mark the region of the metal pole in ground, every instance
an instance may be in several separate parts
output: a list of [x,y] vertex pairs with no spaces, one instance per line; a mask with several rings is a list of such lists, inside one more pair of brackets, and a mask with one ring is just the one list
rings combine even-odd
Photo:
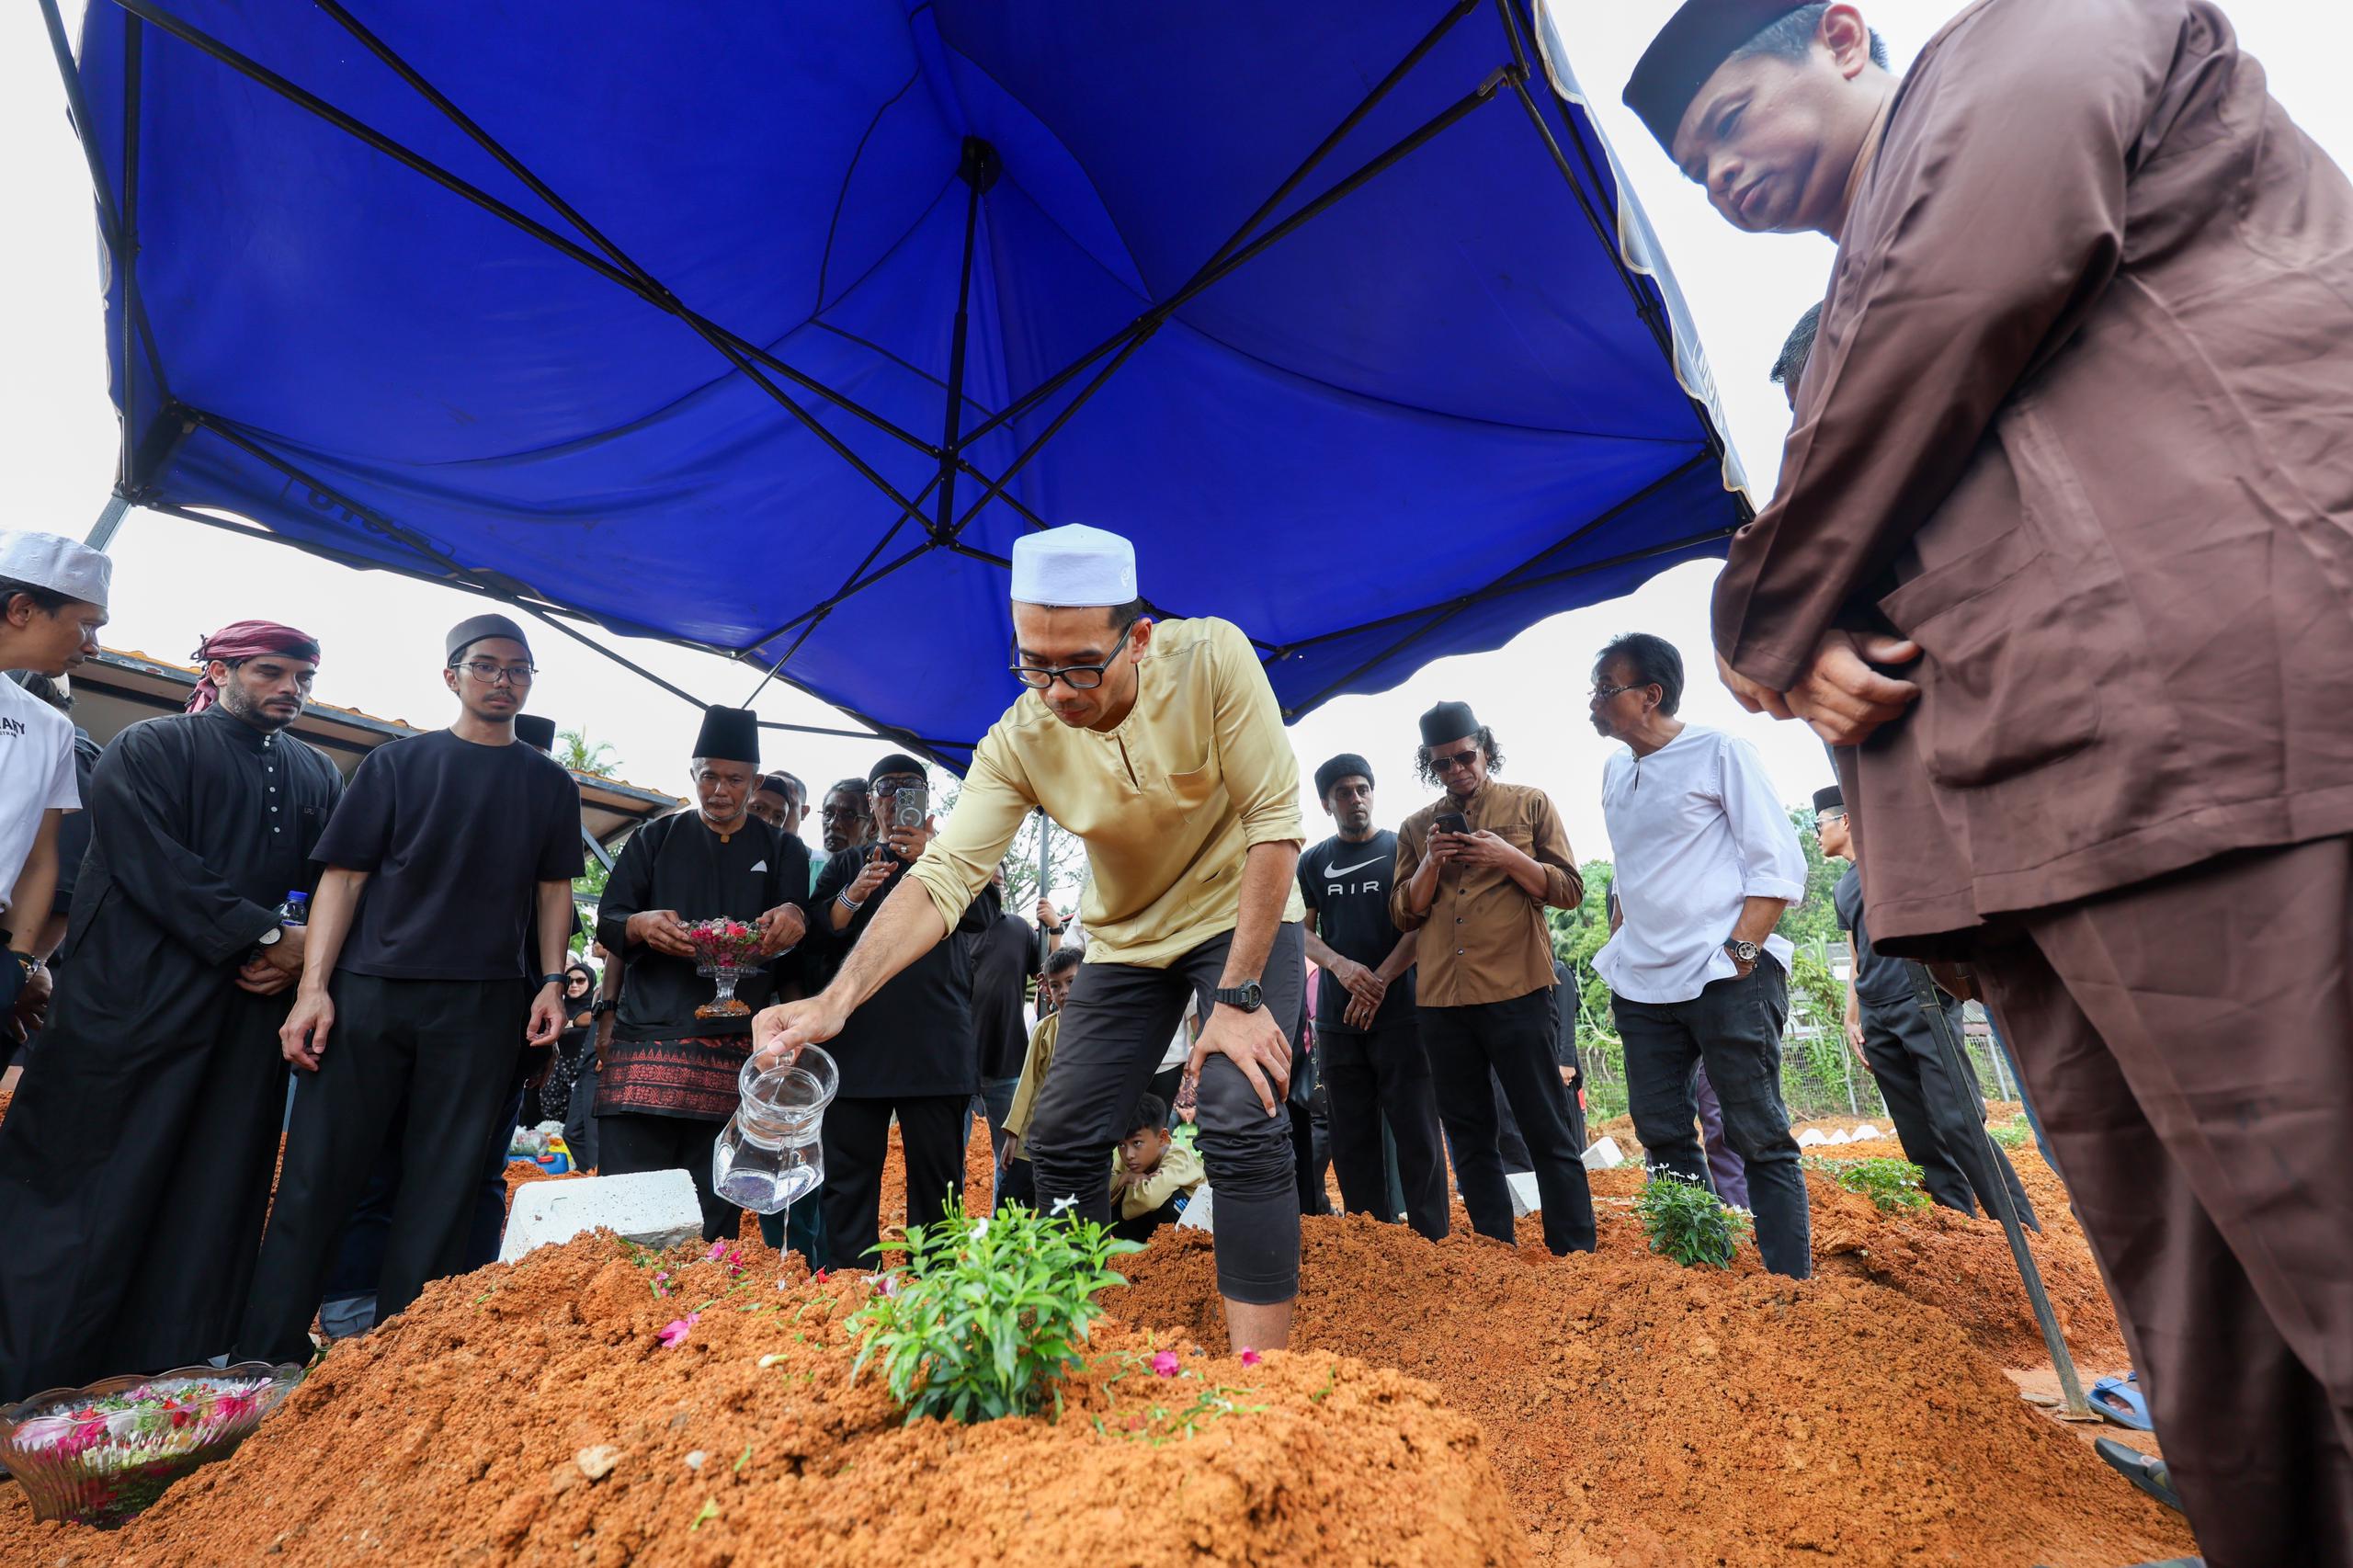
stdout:
[[[2000,1220],[2059,1381],[2065,1410],[2070,1418],[2088,1420],[2097,1418],[2086,1397],[2070,1352],[2058,1324],[2006,1181],[1996,1179],[1990,1183],[1992,1192],[1982,1195]],[[1947,1071],[1958,1088],[1966,1091],[1975,1080],[1970,1072],[1964,1046],[1938,998],[1938,988],[1925,965],[1910,960],[1905,965],[1917,1005],[1923,1009],[1939,1043]],[[1980,1118],[1979,1136],[1988,1144],[1988,1164],[1998,1175],[2004,1159]]]
[[[1049,881],[1051,859],[1051,822],[1041,809],[1036,812],[1039,834],[1037,899],[1047,899],[1050,895]],[[1045,960],[1051,956],[1055,938],[1041,926],[1039,933],[1040,947],[1039,960],[1041,974]]]

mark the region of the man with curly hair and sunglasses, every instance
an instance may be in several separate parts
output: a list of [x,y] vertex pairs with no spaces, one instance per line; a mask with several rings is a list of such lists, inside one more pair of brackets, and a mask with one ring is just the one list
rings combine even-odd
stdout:
[[1490,1071],[1525,1139],[1537,1180],[1546,1244],[1556,1254],[1595,1249],[1595,1219],[1565,1085],[1553,1061],[1558,1006],[1546,908],[1576,909],[1584,898],[1581,874],[1557,809],[1544,790],[1495,779],[1504,757],[1493,733],[1463,702],[1447,700],[1422,714],[1417,766],[1423,780],[1444,792],[1401,824],[1389,907],[1397,928],[1416,934],[1418,1022],[1466,1209],[1479,1234],[1512,1242],[1515,1218],[1498,1145],[1501,1129]]

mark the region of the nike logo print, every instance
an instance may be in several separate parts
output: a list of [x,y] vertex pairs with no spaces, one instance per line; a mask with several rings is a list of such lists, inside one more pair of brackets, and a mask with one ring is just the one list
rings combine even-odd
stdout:
[[1377,856],[1371,858],[1350,866],[1330,868],[1325,874],[1334,877],[1343,876],[1354,871],[1380,863],[1389,858]]

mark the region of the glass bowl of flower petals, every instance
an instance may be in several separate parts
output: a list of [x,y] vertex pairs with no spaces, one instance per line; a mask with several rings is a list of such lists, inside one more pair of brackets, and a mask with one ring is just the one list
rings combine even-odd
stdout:
[[717,992],[712,1001],[696,1007],[695,1017],[704,1018],[743,1017],[753,1009],[734,997],[734,988],[744,971],[758,964],[763,937],[756,924],[720,916],[689,923],[686,934],[697,958],[699,974],[714,979]]
[[116,1528],[156,1501],[174,1482],[204,1464],[227,1457],[290,1392],[302,1375],[300,1366],[251,1361],[222,1368],[190,1367],[153,1377],[118,1376],[75,1389],[52,1389],[0,1410],[0,1463],[18,1481],[37,1519],[65,1521],[100,1528]]

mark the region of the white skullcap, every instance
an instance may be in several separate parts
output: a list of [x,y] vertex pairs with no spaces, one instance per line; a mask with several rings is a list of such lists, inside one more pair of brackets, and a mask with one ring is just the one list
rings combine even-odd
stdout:
[[1122,536],[1084,525],[1069,525],[1017,537],[1011,553],[1011,597],[1014,602],[1058,607],[1117,607],[1139,597],[1133,548]]
[[0,578],[48,589],[105,608],[110,583],[112,561],[108,555],[69,538],[28,530],[0,529]]

